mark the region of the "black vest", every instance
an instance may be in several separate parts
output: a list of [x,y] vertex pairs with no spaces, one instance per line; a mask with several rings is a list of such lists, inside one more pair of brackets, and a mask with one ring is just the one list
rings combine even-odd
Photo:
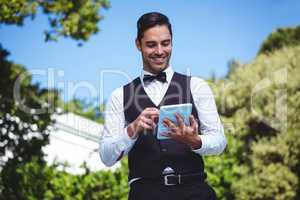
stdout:
[[[137,177],[154,178],[160,176],[166,167],[171,167],[177,174],[194,173],[204,173],[204,163],[201,156],[193,152],[189,146],[171,139],[163,140],[158,140],[156,137],[156,129],[153,133],[140,133],[137,140],[128,155],[129,175],[129,180]],[[185,103],[192,103],[192,113],[198,122],[199,123],[198,115],[195,107],[190,88],[190,77],[175,72],[170,83],[166,93],[161,102],[157,107],[147,95],[143,87],[139,77],[123,87],[124,97],[123,102],[125,118],[126,123],[128,124],[134,121],[145,108],[150,107],[156,107],[158,108],[163,105],[167,105]]]

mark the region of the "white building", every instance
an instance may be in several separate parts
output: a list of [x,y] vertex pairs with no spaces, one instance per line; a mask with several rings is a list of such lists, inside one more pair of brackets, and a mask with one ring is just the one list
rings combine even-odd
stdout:
[[108,169],[101,161],[98,151],[99,147],[99,139],[103,129],[102,125],[95,122],[72,113],[65,113],[67,114],[58,115],[54,117],[55,121],[56,121],[52,130],[50,134],[50,144],[44,147],[43,151],[47,154],[46,159],[49,163],[53,163],[54,161],[62,163],[67,162],[69,166],[66,170],[71,173],[79,174],[78,173],[83,173],[83,169],[79,167],[86,161],[87,166],[92,170]]

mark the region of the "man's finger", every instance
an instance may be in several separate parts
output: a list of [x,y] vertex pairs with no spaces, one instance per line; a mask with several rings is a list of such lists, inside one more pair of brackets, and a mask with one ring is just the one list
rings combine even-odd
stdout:
[[141,120],[140,125],[145,129],[147,129],[152,130],[153,128],[153,127],[142,121]]
[[150,115],[158,115],[159,113],[159,111],[153,110],[146,110],[142,113]]
[[148,108],[147,108],[143,111],[146,112],[154,112],[159,113],[159,109],[158,109],[154,107],[150,107]]
[[163,123],[168,127],[170,127],[173,123],[170,119],[166,118],[164,120],[163,118]]
[[160,134],[165,137],[168,137],[173,138],[175,134],[176,133],[170,132],[161,132]]
[[141,119],[143,122],[147,124],[152,126],[153,122],[153,120],[149,118],[147,118],[144,116],[142,116]]
[[170,132],[161,132],[160,135],[166,137],[170,137]]
[[194,132],[198,132],[198,124],[196,120],[193,115],[190,115],[189,118],[191,126]]
[[148,117],[158,117],[159,115],[159,111],[150,110],[146,110],[143,112],[143,116],[144,115]]
[[166,118],[166,119],[163,120],[163,124],[170,130],[176,132],[176,131],[178,127],[170,120]]
[[175,112],[176,121],[177,119],[178,127],[181,129],[183,129],[185,124],[184,125],[184,120],[180,114],[176,113]]

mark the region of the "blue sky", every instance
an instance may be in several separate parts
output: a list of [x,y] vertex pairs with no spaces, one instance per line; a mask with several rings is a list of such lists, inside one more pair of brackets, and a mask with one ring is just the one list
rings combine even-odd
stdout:
[[[227,64],[230,59],[234,58],[244,63],[250,62],[255,56],[263,40],[273,31],[279,27],[295,26],[300,24],[300,2],[296,0],[285,1],[281,0],[254,0],[248,1],[238,0],[234,1],[198,0],[183,1],[175,0],[155,1],[143,0],[121,1],[111,0],[111,8],[100,12],[104,15],[104,20],[99,23],[101,31],[80,48],[75,40],[61,38],[57,43],[52,42],[44,43],[43,31],[48,28],[47,18],[39,14],[34,21],[28,19],[23,27],[0,25],[0,41],[4,48],[8,49],[11,53],[10,59],[17,63],[24,65],[28,70],[43,70],[47,74],[54,73],[54,86],[62,91],[63,98],[67,101],[74,96],[88,100],[96,98],[100,101],[107,99],[113,90],[139,75],[142,67],[140,55],[135,46],[134,42],[136,35],[136,21],[144,12],[157,11],[162,12],[169,17],[173,27],[173,52],[171,60],[171,64],[174,69],[183,73],[189,71],[192,75],[199,76],[205,79],[209,78],[213,72],[220,78],[227,73]],[[47,76],[35,75],[33,77],[35,82],[40,82],[43,87],[47,86]]]

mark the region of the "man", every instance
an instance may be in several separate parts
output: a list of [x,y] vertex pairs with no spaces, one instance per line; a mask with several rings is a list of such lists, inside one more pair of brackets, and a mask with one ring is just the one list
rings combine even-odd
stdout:
[[[226,143],[222,125],[219,118],[212,92],[206,82],[199,78],[187,76],[174,72],[169,65],[172,49],[172,29],[168,18],[161,13],[153,12],[142,15],[137,23],[138,31],[136,41],[137,49],[141,52],[143,63],[143,69],[140,76],[126,85],[115,90],[108,101],[106,109],[104,131],[100,143],[100,157],[107,166],[112,166],[125,155],[128,155],[130,193],[129,200],[163,200],[170,199],[175,200],[210,199],[216,199],[215,192],[205,181],[206,177],[202,155],[220,154],[224,150]],[[181,103],[192,103],[192,114],[189,118],[191,125],[186,125],[180,115],[176,113],[177,123],[168,119],[163,120],[164,125],[168,127],[169,132],[165,133],[171,138],[164,140],[158,140],[156,136],[157,119],[159,115],[159,107],[163,105],[179,104]]]

